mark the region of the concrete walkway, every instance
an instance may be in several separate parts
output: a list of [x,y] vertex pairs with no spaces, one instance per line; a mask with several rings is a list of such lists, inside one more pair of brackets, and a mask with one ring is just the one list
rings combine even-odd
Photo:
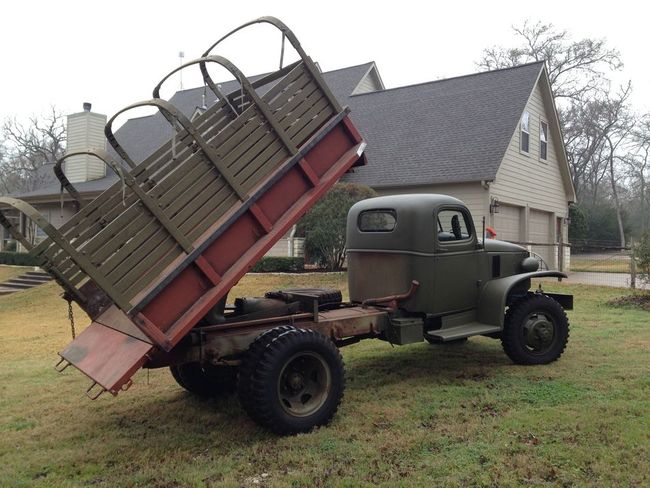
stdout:
[[39,271],[30,271],[25,274],[9,280],[5,282],[0,283],[0,296],[6,295],[35,287],[52,280],[52,278],[49,274]]

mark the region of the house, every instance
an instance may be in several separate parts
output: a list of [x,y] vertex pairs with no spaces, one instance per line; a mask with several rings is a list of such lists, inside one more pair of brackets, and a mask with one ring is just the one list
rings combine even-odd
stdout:
[[[542,257],[549,267],[568,268],[567,234],[568,204],[575,199],[558,120],[544,62],[385,90],[377,66],[373,62],[323,73],[324,78],[341,103],[351,107],[353,120],[368,142],[368,165],[346,175],[344,180],[370,186],[381,194],[428,192],[446,193],[458,197],[470,207],[478,230],[484,224],[496,230],[498,238],[523,244]],[[171,127],[160,114],[128,120],[115,134],[135,162],[143,160],[171,136]],[[84,157],[67,163],[66,174],[76,180],[75,186],[84,198],[91,199],[117,181],[117,177],[105,169],[102,163]],[[55,179],[37,190],[20,196],[38,209],[55,225],[59,225],[74,213],[72,202],[65,194],[61,205],[60,186]],[[169,101],[189,117],[194,117],[215,101],[214,95],[202,87],[177,92]],[[78,134],[82,143],[97,138],[100,116],[86,107],[83,113],[70,116],[68,123],[85,125],[89,132]],[[270,251],[276,255],[292,255],[298,246],[290,233]],[[220,88],[226,93],[236,88],[235,82],[225,82]],[[69,124],[69,137],[76,137]]]
[[352,110],[352,118],[368,142],[367,155],[369,164],[346,176],[345,180],[370,186],[382,195],[404,193],[444,193],[459,198],[467,204],[474,218],[476,228],[481,230],[483,222],[497,231],[497,238],[522,244],[540,256],[550,268],[569,269],[568,233],[568,204],[576,200],[556,110],[544,61],[517,67],[474,74],[414,85],[348,96],[347,102]]

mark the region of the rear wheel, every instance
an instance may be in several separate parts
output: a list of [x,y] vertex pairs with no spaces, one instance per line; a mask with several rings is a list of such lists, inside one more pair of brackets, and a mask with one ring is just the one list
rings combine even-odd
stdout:
[[240,402],[245,411],[249,412],[254,406],[251,402],[253,401],[250,393],[251,379],[255,373],[256,368],[265,349],[280,335],[291,330],[296,330],[295,326],[283,325],[266,331],[260,335],[251,343],[242,360],[237,377],[237,389]]
[[208,364],[203,364],[196,362],[170,366],[170,372],[178,384],[191,393],[203,397],[208,397],[219,396],[234,392],[236,387],[237,368],[229,366],[219,366]]
[[501,339],[504,350],[513,362],[527,365],[546,364],[557,360],[562,354],[568,341],[569,333],[569,324],[566,314],[560,304],[548,296],[541,294],[534,294],[520,300],[511,306],[506,314],[504,328]]
[[[239,392],[242,403],[248,414],[259,424],[279,434],[291,434],[310,431],[313,427],[329,423],[335,414],[342,398],[344,389],[344,366],[339,350],[328,338],[311,330],[293,329],[284,332],[271,339],[263,350],[255,359],[255,364],[243,365],[239,378]],[[253,357],[247,357],[244,362],[250,361]]]

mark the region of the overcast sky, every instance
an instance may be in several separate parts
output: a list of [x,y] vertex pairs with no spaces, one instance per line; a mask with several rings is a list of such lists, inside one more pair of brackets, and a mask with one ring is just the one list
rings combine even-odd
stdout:
[[[552,23],[571,32],[576,39],[584,37],[606,38],[610,46],[620,49],[625,67],[616,82],[632,80],[635,92],[633,102],[639,111],[650,111],[649,7],[642,1],[496,1],[420,2],[405,0],[388,2],[355,0],[293,1],[200,2],[191,0],[173,1],[45,1],[24,0],[3,3],[0,42],[3,65],[0,95],[0,118],[15,116],[21,118],[46,112],[51,104],[66,114],[80,111],[83,101],[93,102],[93,111],[110,115],[128,104],[150,98],[152,89],[165,74],[179,64],[179,51],[185,51],[185,62],[197,57],[224,33],[244,22],[263,15],[273,15],[283,20],[297,35],[308,54],[326,71],[375,60],[386,87],[392,87],[471,73],[485,46],[513,44],[512,27],[528,19]],[[220,50],[248,75],[272,70],[278,64],[280,35],[270,27],[257,27]],[[188,68],[183,75],[184,88],[200,85],[197,68]],[[181,86],[176,76],[163,89],[162,94],[166,99]],[[227,73],[214,70],[213,79],[228,79]],[[134,110],[128,117],[147,114]]]

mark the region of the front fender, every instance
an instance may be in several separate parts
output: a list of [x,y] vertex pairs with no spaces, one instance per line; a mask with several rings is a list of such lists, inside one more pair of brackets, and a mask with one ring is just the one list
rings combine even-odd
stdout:
[[495,279],[488,281],[481,291],[478,307],[478,320],[482,323],[503,327],[505,310],[507,297],[514,286],[523,281],[533,278],[550,277],[567,278],[567,275],[558,271],[537,271],[533,272],[525,273]]

